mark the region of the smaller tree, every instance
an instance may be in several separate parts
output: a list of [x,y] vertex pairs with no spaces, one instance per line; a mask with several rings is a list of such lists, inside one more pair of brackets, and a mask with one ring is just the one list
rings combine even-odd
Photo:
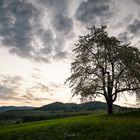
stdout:
[[92,98],[100,95],[104,96],[107,104],[108,110],[108,114],[113,114],[113,103],[116,99],[119,93],[120,94],[128,93],[132,94],[136,94],[137,99],[139,99],[140,95],[140,53],[138,49],[127,44],[121,42],[115,37],[109,37],[105,30],[107,26],[101,26],[101,28],[97,28],[94,26],[88,30],[91,32],[84,36],[80,36],[77,44],[75,44],[75,48],[73,51],[75,54],[75,59],[71,66],[71,70],[72,74],[66,81],[72,89],[73,95],[81,95],[82,99]]

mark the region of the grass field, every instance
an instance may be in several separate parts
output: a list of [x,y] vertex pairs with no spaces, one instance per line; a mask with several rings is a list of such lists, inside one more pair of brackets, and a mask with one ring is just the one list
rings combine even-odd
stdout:
[[0,140],[140,140],[140,113],[136,112],[132,113],[118,114],[112,116],[108,116],[102,113],[94,114],[83,116],[72,117],[57,119],[27,123],[9,125],[0,127]]

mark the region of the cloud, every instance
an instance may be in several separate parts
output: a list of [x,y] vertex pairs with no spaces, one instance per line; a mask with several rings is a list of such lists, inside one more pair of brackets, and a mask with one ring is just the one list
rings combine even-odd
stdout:
[[111,10],[110,12],[110,7],[111,1],[109,0],[88,0],[83,2],[82,2],[76,11],[75,16],[77,19],[78,20],[85,24],[89,23],[96,24],[98,20],[100,20],[104,21],[109,19],[112,14]]
[[118,35],[120,40],[126,42],[126,43],[130,42],[131,37],[130,36],[128,32],[123,32]]
[[13,99],[17,99],[17,95],[19,95],[21,83],[22,81],[22,77],[18,76],[11,77],[9,76],[1,76],[0,85],[0,99],[6,100]]
[[[59,60],[66,58],[68,53],[66,53],[65,48],[66,50],[65,45],[66,41],[74,35],[73,25],[73,21],[69,15],[68,9],[69,3],[68,1],[62,0],[42,0],[38,1],[24,0],[1,0],[0,3],[0,40],[4,46],[8,49],[11,54],[15,54],[23,58],[28,58],[34,60],[38,62],[44,62],[48,63],[53,59],[57,58]],[[63,54],[65,53],[65,55],[61,55]],[[60,58],[59,56],[60,53]]]
[[65,1],[67,0],[52,0],[54,1],[50,0],[40,0],[40,2],[44,3],[42,4],[46,6],[53,11],[53,13],[57,14],[58,13],[62,13],[63,14],[67,13],[67,9],[69,4],[69,0]]
[[31,53],[32,49],[31,45],[32,33],[32,27],[31,20],[38,14],[36,9],[33,7],[31,3],[28,3],[24,0],[1,0],[0,5],[0,35],[2,38],[2,43],[8,47],[11,53],[15,53],[23,57],[31,57]]
[[37,83],[34,87],[33,85],[30,89],[29,88],[27,92],[30,92],[28,93],[35,91],[37,91],[41,93],[46,93],[47,91],[47,93],[52,91],[49,86],[45,85],[41,83]]
[[67,37],[70,33],[71,35],[73,31],[73,21],[71,17],[69,15],[69,8],[70,0],[52,0],[54,1],[50,0],[40,0],[39,3],[41,5],[41,9],[43,6],[44,8],[47,13],[47,14],[49,17],[50,27],[51,25],[53,32],[54,30],[56,34],[58,33],[59,35]]
[[26,92],[27,94],[30,93],[28,94],[33,93],[44,93],[42,94],[47,93],[49,94],[47,95],[52,95],[52,93],[53,91],[58,89],[58,87],[59,89],[61,85],[58,85],[52,82],[48,83],[44,84],[46,83],[36,82],[34,82],[33,86],[26,88]]
[[[26,90],[25,94],[20,97],[20,99],[25,101],[25,99],[27,103],[31,103],[33,101],[41,101],[39,102],[44,101],[53,101],[55,100],[51,98],[54,97],[52,93],[54,91],[60,88],[60,86],[61,86],[63,85],[58,85],[52,82],[47,84],[44,84],[40,82],[35,82],[33,86],[26,88]],[[44,96],[46,92],[47,93],[47,97],[42,96],[44,93]]]
[[51,100],[49,98],[39,97],[35,97],[33,94],[29,93],[24,95],[21,97],[21,98],[25,100],[26,100],[27,103],[30,103],[32,101],[39,101],[46,100],[44,101]]
[[[0,0],[0,40],[3,46],[8,49],[11,54],[17,55],[23,58],[27,58],[39,62],[51,63],[53,61],[62,61],[68,59],[70,56],[70,50],[72,49],[69,44],[72,44],[75,38],[75,34],[81,33],[81,28],[77,27],[77,20],[84,25],[89,26],[89,24],[110,24],[108,25],[118,23],[117,25],[125,26],[117,22],[122,20],[123,17],[118,15],[123,12],[125,17],[127,17],[124,22],[130,22],[136,12],[131,12],[125,13],[126,9],[124,6],[125,1],[120,4],[120,2],[116,2],[113,0],[79,0],[75,2],[70,0]],[[135,34],[139,34],[139,31],[135,29],[139,26],[139,20],[137,20],[134,25],[131,21],[132,26],[128,27],[124,34],[120,34],[120,38],[126,41],[129,36],[129,31],[132,35],[135,31]],[[113,2],[119,7],[117,10],[113,7]],[[135,0],[135,3],[139,3],[139,1]],[[72,7],[73,4],[75,8]]]
[[73,28],[73,23],[72,19],[67,16],[61,14],[59,15],[55,15],[51,22],[54,28],[57,32],[62,34],[64,36],[68,36],[69,34],[73,34],[71,32]]
[[139,5],[140,5],[140,1],[138,0],[134,0],[135,3]]
[[133,35],[140,35],[140,20],[136,19],[137,20],[134,20],[132,24],[128,25],[127,29],[128,31],[129,32]]
[[45,55],[46,52],[52,59],[61,60],[68,57],[69,54],[66,47],[66,42],[74,37],[73,19],[69,16],[69,7],[70,1],[68,0],[67,1],[63,0],[41,0],[39,4],[41,5],[41,9],[45,9],[46,12],[48,12],[49,22],[47,19],[47,23],[49,27],[51,27],[51,29],[43,30],[45,29],[38,31],[43,33],[38,33],[41,35],[40,38],[44,43],[44,46],[47,44],[48,47],[43,47],[40,51],[40,54],[38,55]]
[[[25,87],[24,83],[27,82],[22,77],[18,76],[8,76],[0,75],[0,100],[7,100],[20,101],[24,103],[31,103],[33,101],[43,101],[52,100],[51,97],[53,97],[52,91],[53,93],[53,91],[58,89],[60,85],[53,83],[44,84],[40,82],[32,82],[32,86],[26,85]],[[39,70],[35,68],[35,70],[39,71]],[[45,97],[46,95],[47,92],[47,97]]]
[[57,52],[55,56],[54,55],[54,59],[59,60],[60,60],[67,57],[69,54],[67,51],[60,51],[62,52]]
[[17,92],[16,92],[14,87],[9,87],[2,85],[0,85],[0,99],[8,99],[12,97],[13,99],[13,96],[17,95]]
[[118,29],[116,28],[121,28],[125,26],[129,23],[131,23],[134,19],[134,15],[133,14],[129,14],[120,19],[118,19],[114,18],[118,21],[115,21],[115,24],[113,20],[114,26],[113,24],[114,28]]
[[40,72],[42,71],[38,68],[34,67],[33,70],[36,72]]
[[140,36],[140,20],[136,19],[134,20],[133,21],[133,22],[128,25],[125,29],[124,32],[123,32],[119,34],[119,38],[123,41],[127,42],[127,43],[131,41],[131,40]]

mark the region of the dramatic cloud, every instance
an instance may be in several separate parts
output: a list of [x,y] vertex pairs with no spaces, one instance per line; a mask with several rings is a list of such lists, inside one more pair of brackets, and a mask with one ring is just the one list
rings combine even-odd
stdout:
[[40,0],[40,2],[44,3],[42,4],[46,6],[54,12],[52,13],[59,14],[61,13],[64,14],[67,12],[67,8],[69,4],[69,0],[65,1],[67,0]]
[[136,20],[138,19],[134,20],[134,22],[132,24],[128,25],[127,29],[128,31],[129,32],[133,35],[138,36],[136,35],[140,35],[140,20]]
[[73,36],[73,22],[68,13],[68,2],[67,2],[63,0],[42,0],[38,1],[22,0],[1,0],[0,3],[0,39],[4,46],[8,48],[9,52],[13,54],[16,54],[21,57],[33,59],[37,61],[40,61],[49,62],[50,60],[55,58],[60,59],[66,58],[68,53],[65,50],[65,41]]
[[130,36],[128,32],[124,32],[119,34],[119,39],[122,41],[127,42],[125,43],[129,42],[131,37]]
[[88,0],[83,2],[82,2],[78,8],[75,15],[77,19],[83,23],[87,23],[85,24],[89,23],[96,24],[98,20],[101,21],[99,20],[105,21],[109,19],[112,14],[111,10],[110,12],[110,7],[111,1],[109,0]]
[[25,0],[18,1],[20,0],[1,0],[0,3],[0,35],[2,38],[2,43],[8,47],[11,53],[15,53],[23,57],[31,57],[31,53],[32,49],[31,44],[32,32],[32,28],[31,21],[33,18],[33,17],[37,16],[37,10],[31,5],[33,4],[28,3],[27,4]]
[[58,35],[60,35],[56,37],[61,38],[65,37],[66,38],[68,36],[73,34],[73,21],[69,15],[69,10],[68,10],[70,2],[69,1],[69,0],[65,1],[67,0],[40,0],[38,4],[42,5],[41,6],[41,9],[44,5],[44,8],[42,8],[46,10],[43,11],[46,12],[48,16],[49,20],[48,22],[50,22],[50,27],[51,25],[53,32],[54,30],[54,34]]
[[73,29],[73,23],[71,19],[64,15],[56,15],[52,21],[52,24],[57,31],[59,35],[60,32],[63,36],[67,35],[66,36],[70,34],[71,32],[72,27]]
[[[87,31],[86,28],[93,25],[99,26],[102,24],[106,24],[109,35],[118,37],[127,43],[131,42],[135,46],[140,46],[140,12],[139,8],[140,4],[140,0],[124,0],[120,1],[112,0],[0,0],[0,48],[1,66],[0,73],[8,76],[0,76],[0,97],[1,101],[4,100],[4,104],[8,99],[8,103],[13,101],[25,103],[33,103],[39,104],[39,100],[42,103],[53,98],[55,101],[61,99],[66,101],[69,96],[70,90],[62,84],[63,82],[69,74],[70,67],[69,62],[74,58],[71,50],[73,49],[79,35],[83,34]],[[11,54],[16,56],[10,56],[7,50]],[[20,75],[23,77],[15,76],[16,74]],[[32,61],[29,61],[24,60],[25,58]],[[22,58],[20,60],[17,56]],[[43,64],[39,62],[45,62]],[[40,63],[33,63],[38,62]]]
[[135,3],[140,5],[140,1],[138,0],[134,0]]
[[[75,34],[78,34],[82,32],[80,27],[77,27],[79,22],[87,26],[94,24],[98,25],[101,24],[109,24],[109,26],[119,26],[116,28],[120,28],[126,23],[131,21],[134,17],[135,11],[133,12],[126,10],[127,8],[123,6],[126,0],[121,3],[114,0],[80,0],[76,1],[72,0],[0,0],[0,41],[4,47],[8,49],[10,53],[15,54],[19,56],[24,58],[28,58],[34,60],[38,62],[44,62],[49,63],[53,61],[58,61],[62,60],[69,59],[72,47],[70,45],[75,39]],[[119,35],[121,39],[126,41],[127,39],[131,39],[131,35],[129,35],[129,31],[132,34],[139,34],[139,31],[135,29],[139,26],[139,20],[135,20],[124,32]],[[139,0],[135,0],[130,4],[139,4]],[[126,19],[119,13],[123,12]]]
[[74,35],[73,22],[72,18],[69,15],[69,11],[68,7],[70,3],[69,4],[69,0],[68,1],[62,0],[42,0],[37,3],[40,4],[41,9],[44,9],[44,13],[46,12],[49,19],[49,20],[44,19],[44,21],[46,20],[49,27],[51,27],[46,30],[42,29],[37,31],[40,35],[39,36],[42,41],[43,43],[44,41],[44,46],[46,45],[50,47],[45,47],[41,48],[39,56],[40,55],[45,55],[45,53],[54,59],[59,60],[61,60],[68,57],[68,51],[66,47],[66,42],[71,39]]
[[136,19],[126,27],[125,31],[119,34],[119,38],[124,41],[126,42],[130,42],[132,39],[140,36],[140,20]]

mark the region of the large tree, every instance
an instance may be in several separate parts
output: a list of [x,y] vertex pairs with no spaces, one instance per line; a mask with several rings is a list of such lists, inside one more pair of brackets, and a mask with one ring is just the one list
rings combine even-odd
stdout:
[[71,65],[71,76],[65,81],[69,81],[69,85],[72,89],[74,95],[81,95],[82,99],[91,98],[101,95],[103,95],[106,101],[108,109],[108,114],[113,114],[113,103],[120,94],[128,93],[132,94],[136,94],[137,100],[140,96],[140,53],[138,49],[122,42],[115,37],[111,36],[111,37],[107,34],[106,30],[106,26],[101,26],[99,29],[94,26],[88,30],[91,31],[84,36],[79,36],[79,39],[74,49],[75,57],[74,61]]

